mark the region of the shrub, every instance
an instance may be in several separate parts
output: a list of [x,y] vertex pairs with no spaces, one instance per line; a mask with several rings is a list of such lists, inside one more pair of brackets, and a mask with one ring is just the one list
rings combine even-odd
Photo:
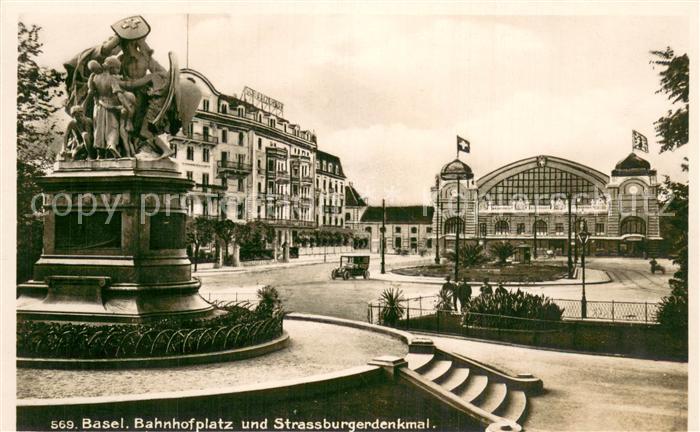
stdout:
[[380,299],[381,306],[380,315],[380,322],[385,325],[394,326],[403,315],[405,309],[401,303],[405,301],[402,291],[398,288],[392,287],[384,290]]
[[438,295],[435,306],[436,310],[443,311],[452,311],[453,307],[452,292],[445,289],[441,289]]
[[[472,267],[486,262],[487,260],[482,246],[477,244],[468,244],[464,245],[461,245],[459,249],[459,262],[461,267]],[[450,262],[455,262],[455,251],[447,251],[444,255]]]
[[256,314],[265,317],[270,317],[277,311],[281,311],[281,301],[278,290],[272,286],[267,285],[257,290],[257,295],[259,302],[255,310]]
[[514,245],[508,242],[504,241],[494,243],[490,248],[490,251],[492,255],[498,258],[499,264],[505,264],[507,259],[513,255],[517,251]]
[[550,299],[543,295],[539,296],[523,292],[518,289],[516,292],[510,292],[506,290],[496,290],[495,294],[477,296],[470,301],[467,309],[468,313],[486,314],[531,319],[557,321],[561,321],[563,310]]
[[657,312],[656,319],[663,328],[674,333],[683,338],[687,338],[688,326],[688,301],[687,290],[684,294],[675,288],[671,295],[662,298]]

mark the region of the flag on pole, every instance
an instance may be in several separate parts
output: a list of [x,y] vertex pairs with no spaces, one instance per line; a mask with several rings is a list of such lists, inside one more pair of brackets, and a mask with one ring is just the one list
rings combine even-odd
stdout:
[[470,142],[463,138],[457,135],[457,150],[458,154],[461,151],[466,153],[470,153]]
[[633,144],[633,150],[637,149],[642,151],[648,153],[648,141],[646,137],[640,133],[635,130],[632,130]]

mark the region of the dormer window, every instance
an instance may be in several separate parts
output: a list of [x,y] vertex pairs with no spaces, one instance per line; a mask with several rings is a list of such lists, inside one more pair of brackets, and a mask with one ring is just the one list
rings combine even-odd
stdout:
[[241,106],[237,107],[237,112],[238,116],[243,117],[245,116],[245,107]]
[[270,118],[269,121],[269,126],[273,128],[276,128],[276,120],[274,118]]
[[220,105],[220,113],[225,114],[229,113],[228,112],[228,105],[225,103],[224,103]]
[[261,123],[262,123],[263,119],[263,117],[262,113],[258,113],[257,117],[257,121]]
[[202,102],[202,107],[203,111],[209,111],[209,101],[208,99],[204,99]]

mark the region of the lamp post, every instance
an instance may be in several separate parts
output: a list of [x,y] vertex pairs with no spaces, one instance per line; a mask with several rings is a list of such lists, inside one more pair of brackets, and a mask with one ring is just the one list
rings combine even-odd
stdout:
[[382,203],[382,225],[380,229],[381,237],[381,264],[380,273],[385,275],[385,235],[386,229],[385,225],[386,221],[386,216],[385,201],[383,198]]
[[572,198],[570,193],[567,194],[568,218],[568,229],[567,252],[567,259],[568,279],[573,279],[573,264],[571,247],[572,243],[572,229],[573,231],[572,222],[572,204],[571,202]]
[[440,228],[442,224],[440,217],[440,181],[439,176],[436,176],[436,210],[437,214],[436,219],[437,220],[435,246],[435,264],[438,265],[440,264],[439,243],[439,234]]
[[586,282],[585,275],[586,277],[585,268],[585,253],[586,244],[590,237],[590,234],[587,229],[587,224],[585,219],[580,219],[580,230],[578,234],[578,237],[582,245],[581,250],[582,281],[581,315],[583,319],[587,318],[587,305],[585,287]]

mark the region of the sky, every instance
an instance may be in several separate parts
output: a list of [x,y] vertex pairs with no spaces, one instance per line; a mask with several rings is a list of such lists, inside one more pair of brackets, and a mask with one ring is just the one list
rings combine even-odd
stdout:
[[[567,158],[609,174],[616,163],[632,151],[632,128],[649,137],[650,154],[643,155],[659,173],[681,181],[688,179],[679,166],[688,149],[659,155],[653,122],[673,107],[663,94],[654,94],[659,86],[658,69],[652,68],[650,50],[671,46],[677,52],[691,54],[690,19],[682,16],[604,15],[582,16],[517,16],[378,13],[290,13],[240,14],[231,9],[228,13],[208,14],[142,13],[153,29],[147,40],[161,63],[166,64],[168,50],[177,54],[180,64],[203,72],[220,92],[238,95],[246,85],[285,103],[284,118],[316,132],[320,149],[340,156],[347,178],[375,206],[385,197],[389,204],[418,204],[430,201],[429,189],[441,167],[456,157],[456,134],[471,141],[471,153],[459,155],[473,170],[477,178],[509,162],[542,154]],[[25,23],[41,25],[44,51],[38,63],[55,68],[86,47],[100,43],[112,35],[110,24],[139,10],[109,14],[47,14],[36,11],[19,15]]]

